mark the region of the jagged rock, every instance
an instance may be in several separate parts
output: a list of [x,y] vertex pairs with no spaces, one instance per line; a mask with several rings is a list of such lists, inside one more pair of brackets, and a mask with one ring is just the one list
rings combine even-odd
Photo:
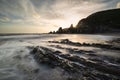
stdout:
[[78,42],[76,43],[77,42],[73,42],[67,39],[63,39],[63,40],[60,41],[62,42],[54,41],[48,41],[51,43],[58,43],[71,45],[78,46],[82,46],[95,47],[108,49],[113,50],[120,50],[120,47],[114,46],[109,44],[105,44],[95,43],[90,44],[88,43],[84,43],[82,44]]
[[39,71],[39,69],[34,69],[33,71],[34,73],[38,73]]
[[[32,52],[32,55],[34,55],[34,57],[38,63],[39,62],[40,64],[44,64],[52,68],[59,67],[63,69],[63,70],[69,72],[67,73],[71,74],[75,73],[83,75],[85,79],[90,80],[95,80],[99,79],[101,80],[110,79],[114,79],[118,80],[117,79],[117,77],[115,77],[115,78],[113,76],[118,76],[120,76],[119,73],[120,75],[120,70],[119,66],[109,65],[111,64],[106,64],[104,61],[96,59],[86,59],[82,58],[79,56],[72,55],[68,54],[61,54],[61,52],[59,51],[54,51],[54,50],[43,47],[35,47]],[[95,73],[92,71],[97,71],[97,73]],[[100,74],[101,72],[104,73],[103,75]],[[109,75],[114,75],[112,76],[112,77],[110,76],[109,77]],[[110,74],[108,75],[108,76],[106,75],[104,74]],[[78,49],[73,49],[76,50]],[[34,52],[36,53],[33,53]]]
[[63,39],[62,38],[61,43],[70,43],[72,42],[68,40],[70,39]]
[[58,51],[56,51],[52,53],[56,54],[60,54],[62,52]]

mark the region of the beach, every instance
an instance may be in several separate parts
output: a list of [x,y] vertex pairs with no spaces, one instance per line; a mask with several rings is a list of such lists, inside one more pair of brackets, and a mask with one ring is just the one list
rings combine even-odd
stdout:
[[120,36],[118,35],[105,35],[99,34],[95,35],[85,34],[39,34],[29,35],[25,34],[27,35],[8,35],[0,36],[0,80],[51,80],[119,80],[120,78],[120,45],[119,47],[120,41]]

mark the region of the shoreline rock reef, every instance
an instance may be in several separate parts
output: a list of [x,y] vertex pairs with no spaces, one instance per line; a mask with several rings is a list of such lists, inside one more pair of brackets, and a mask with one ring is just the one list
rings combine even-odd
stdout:
[[[82,46],[95,47],[107,49],[114,50],[120,50],[120,47],[115,45],[110,44],[106,44],[94,43],[89,44],[91,43],[85,43],[73,42],[68,39],[63,39],[60,41],[47,41],[50,43],[56,43],[65,44],[77,46]],[[116,42],[117,45],[117,41],[120,42],[118,40],[120,39],[116,40],[118,39],[111,41],[109,41],[109,43]]]
[[60,27],[59,28],[57,31],[52,31],[48,33],[53,34],[80,34],[78,33],[83,34],[88,34],[103,33],[120,33],[120,21],[119,23],[120,19],[120,14],[119,16],[120,12],[120,9],[109,9],[111,10],[100,11],[92,14],[85,18],[80,20],[76,26],[73,26],[73,24],[70,25],[70,27],[62,29],[64,28]]
[[[63,69],[63,72],[69,74],[69,76],[67,80],[119,80],[120,78],[120,58],[115,58],[107,56],[95,54],[94,55],[95,51],[89,50],[83,50],[76,48],[70,48],[68,47],[66,48],[58,44],[60,44],[71,45],[80,47],[81,46],[90,46],[97,47],[103,49],[111,50],[112,49],[116,51],[120,51],[120,49],[116,48],[110,48],[113,46],[106,45],[108,46],[101,44],[87,44],[83,43],[83,44],[76,42],[76,43],[71,41],[67,39],[63,39],[60,41],[49,41],[47,42],[52,44],[47,47],[40,46],[32,47],[31,50],[31,55],[33,55],[35,60],[40,64],[44,65],[52,69],[55,68],[59,67],[59,68]],[[63,49],[68,51],[69,54],[66,54],[59,50],[59,49]],[[82,57],[82,55],[86,55],[88,57]],[[57,50],[53,48],[57,48],[58,50]],[[58,45],[54,45],[54,43],[56,44]],[[79,55],[76,55],[77,54]]]

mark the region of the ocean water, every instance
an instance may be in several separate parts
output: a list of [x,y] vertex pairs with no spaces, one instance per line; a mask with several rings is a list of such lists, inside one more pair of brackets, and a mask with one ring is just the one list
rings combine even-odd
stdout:
[[[116,38],[120,38],[120,36],[96,35],[78,34],[42,34],[38,35],[14,35],[4,36],[0,36],[0,80],[65,80],[67,79],[69,75],[67,74],[63,74],[63,70],[62,69],[58,67],[58,68],[51,69],[43,65],[37,63],[34,59],[32,55],[30,55],[30,49],[28,49],[28,46],[43,46],[45,47],[54,49],[59,50],[64,54],[69,54],[69,51],[65,50],[67,49],[62,49],[54,47],[49,46],[52,45],[57,45],[59,44],[52,43],[48,43],[48,41],[52,41],[56,40],[58,41],[62,39],[69,39],[70,41],[84,43],[84,42],[89,43],[97,43],[106,44],[106,41],[108,41],[112,40]],[[67,48],[71,48],[71,49],[75,48],[83,50],[91,50],[95,52],[95,54],[108,56],[120,58],[120,53],[119,51],[105,50],[99,48],[91,47],[81,47],[73,46],[62,44],[59,45],[62,47]],[[82,55],[82,56],[87,58],[87,56]]]

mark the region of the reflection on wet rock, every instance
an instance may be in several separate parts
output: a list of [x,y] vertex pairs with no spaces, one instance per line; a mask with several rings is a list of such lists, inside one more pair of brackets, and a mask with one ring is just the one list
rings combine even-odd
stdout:
[[109,44],[105,44],[95,43],[89,44],[91,43],[85,43],[85,42],[81,44],[82,43],[77,42],[73,42],[67,39],[63,39],[60,41],[47,41],[50,43],[57,43],[70,45],[79,46],[88,46],[95,47],[108,49],[115,50],[120,50],[120,47]]
[[[47,66],[51,68],[55,68],[58,67],[62,68],[66,73],[67,71],[67,73],[72,75],[76,74],[80,76],[79,78],[76,78],[72,77],[67,79],[70,80],[80,80],[78,79],[81,78],[80,79],[85,80],[85,79],[90,80],[106,80],[106,79],[110,80],[114,79],[115,80],[119,79],[120,70],[120,66],[116,66],[111,64],[107,64],[103,59],[104,59],[101,55],[101,58],[98,58],[98,55],[93,55],[93,52],[91,51],[80,51],[77,49],[73,49],[66,48],[67,51],[67,49],[71,52],[79,51],[81,54],[81,52],[88,53],[90,54],[85,54],[91,57],[87,58],[87,59],[77,55],[65,54],[64,55],[61,51],[55,50],[48,48],[40,46],[40,47],[38,46],[36,47],[34,47],[32,51],[31,52],[31,53],[34,57],[36,61],[40,64],[46,65]],[[70,42],[68,40],[67,40],[62,41],[66,43]],[[108,74],[110,75],[105,75]]]

